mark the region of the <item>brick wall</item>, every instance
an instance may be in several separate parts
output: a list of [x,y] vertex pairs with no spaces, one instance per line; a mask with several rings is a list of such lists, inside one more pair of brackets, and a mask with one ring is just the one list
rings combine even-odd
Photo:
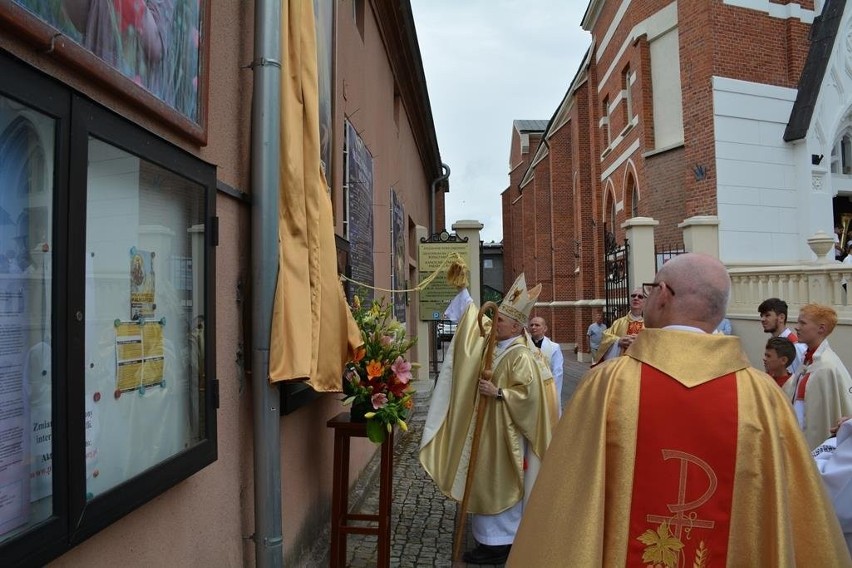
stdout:
[[535,194],[535,224],[533,233],[534,243],[534,255],[535,277],[530,283],[540,283],[542,287],[539,301],[552,301],[554,297],[553,290],[553,280],[552,235],[551,231],[552,197],[549,157],[546,157],[535,166],[535,177],[530,185],[534,186]]
[[[572,130],[577,121],[573,116],[568,123],[549,138],[549,171],[552,207],[550,213],[552,232],[552,255],[553,299],[557,301],[575,299],[571,293],[575,277],[574,270],[576,265],[575,252],[576,252],[575,203],[573,191],[573,165]],[[572,314],[573,310],[569,308],[556,308],[551,311],[551,337],[561,344],[573,342],[574,334]]]
[[[440,190],[435,192],[435,229],[437,233],[447,229],[447,225],[445,204],[446,194],[446,190]],[[427,227],[428,230],[431,230],[431,227]]]
[[503,275],[502,290],[507,291],[511,285],[511,275],[513,264],[513,257],[515,253],[514,241],[511,237],[513,234],[513,217],[511,213],[512,209],[511,205],[514,198],[513,188],[510,186],[501,193],[502,211],[503,249]]
[[[513,128],[510,163],[513,167],[510,173],[509,187],[506,192],[509,203],[510,233],[508,233],[504,224],[504,251],[509,248],[510,252],[504,267],[504,279],[505,291],[509,288],[519,274],[524,272],[529,283],[537,282],[535,259],[536,251],[536,193],[535,180],[528,183],[524,188],[520,188],[520,183],[527,171],[530,163],[542,141],[541,133],[529,133],[529,152],[521,153],[521,134]],[[540,193],[546,194],[550,188],[543,188]],[[507,234],[511,234],[511,243],[508,243]],[[504,220],[507,214],[504,208]]]

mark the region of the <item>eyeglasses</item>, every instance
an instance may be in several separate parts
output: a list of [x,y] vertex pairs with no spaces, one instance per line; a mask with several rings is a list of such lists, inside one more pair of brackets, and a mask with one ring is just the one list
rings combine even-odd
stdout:
[[675,291],[667,283],[663,282],[645,283],[642,284],[643,290],[646,296],[650,295],[651,291],[655,288],[665,285],[673,297],[675,295]]
[[631,293],[630,298],[639,299],[644,299],[646,296],[643,294],[632,294]]

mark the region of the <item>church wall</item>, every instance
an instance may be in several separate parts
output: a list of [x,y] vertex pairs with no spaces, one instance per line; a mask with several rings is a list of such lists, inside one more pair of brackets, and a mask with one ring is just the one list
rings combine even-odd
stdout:
[[[677,4],[672,2],[628,2],[613,21],[608,21],[606,7],[595,25],[594,35],[604,34],[597,61],[591,66],[600,80],[597,89],[597,98],[610,97],[609,114],[611,142],[608,146],[601,142],[602,153],[594,157],[601,171],[597,193],[598,207],[603,209],[605,188],[611,182],[616,196],[616,222],[613,231],[617,240],[622,241],[625,235],[620,225],[633,214],[627,184],[632,178],[641,193],[637,213],[647,216],[652,198],[660,189],[654,184],[648,183],[649,168],[654,166],[643,157],[644,152],[664,146],[670,147],[683,142],[681,113],[678,107],[681,97],[678,57],[668,61],[673,48],[654,50],[665,43],[667,37],[677,53]],[[600,208],[595,219],[610,224],[605,211]],[[669,210],[678,200],[656,199]],[[606,134],[600,129],[592,133],[599,138]],[[601,102],[595,122],[604,110]],[[626,96],[630,97],[630,114],[627,105]],[[684,217],[680,214],[674,225]],[[629,80],[624,74],[629,69]]]
[[804,22],[796,18],[785,18],[773,17],[757,10],[724,5],[713,11],[714,64],[713,75],[787,87],[796,87],[809,49],[808,36],[811,21]]
[[552,237],[553,217],[559,213],[553,209],[550,173],[549,155],[535,165],[535,178],[532,183],[535,187],[535,228],[534,232],[535,246],[535,257],[534,261],[536,274],[535,282],[543,285],[538,301],[549,301],[553,299],[553,274]]
[[[597,148],[596,111],[598,107],[597,90],[597,67],[590,66],[587,80],[575,92],[576,114],[572,113],[572,119],[575,123],[572,142],[574,170],[574,180],[573,191],[575,214],[574,220],[575,238],[582,243],[578,263],[580,270],[574,279],[574,288],[569,293],[568,300],[586,300],[603,298],[603,277],[602,204],[600,200],[600,177],[602,169]],[[575,310],[574,330],[576,343],[583,344],[586,328],[591,321],[591,315],[588,309]]]
[[526,277],[529,282],[538,282],[538,276],[536,270],[535,260],[536,252],[536,188],[533,180],[521,188],[523,198],[520,202],[522,206],[522,214],[521,218],[523,223],[522,236],[524,252],[521,262],[521,272],[525,273]]
[[510,177],[517,165],[521,163],[523,156],[521,150],[521,133],[516,130],[513,125],[510,137],[511,137],[509,163]]
[[[691,166],[682,171],[683,189],[686,194],[684,217],[696,215],[716,215],[715,191],[716,175],[715,169],[710,167],[714,161],[711,78],[715,42],[713,24],[713,12],[716,2],[690,2],[678,4],[679,41],[685,152],[685,162]],[[704,167],[707,175],[697,180],[690,169],[696,165]]]
[[796,94],[795,90],[716,77],[714,81],[714,115],[717,155],[716,167],[720,225],[720,257],[725,262],[775,262],[790,263],[811,257],[805,241],[804,229],[800,228],[793,147],[783,141],[783,135]]
[[[833,48],[826,66],[825,76],[818,94],[811,122],[805,140],[795,142],[795,150],[799,156],[797,163],[797,179],[800,190],[799,207],[802,213],[803,229],[808,236],[818,229],[831,235],[833,224],[833,199],[840,192],[841,196],[851,196],[849,176],[843,175],[839,166],[837,175],[831,173],[832,151],[842,136],[852,124],[852,43],[848,40],[852,34],[852,7],[848,2],[838,28]],[[823,156],[822,162],[814,166],[811,161],[811,155]]]
[[603,298],[603,281],[600,276],[603,272],[602,260],[603,256],[603,244],[600,238],[603,230],[601,207],[600,173],[601,168],[597,146],[597,122],[596,117],[597,101],[597,69],[591,65],[588,74],[588,79],[575,93],[576,120],[573,132],[572,159],[574,164],[573,185],[575,213],[574,222],[575,231],[580,244],[580,273],[575,281],[573,295],[564,299]]
[[[548,142],[549,146],[550,192],[552,197],[553,217],[552,243],[553,273],[553,299],[558,300],[566,297],[568,289],[573,287],[573,282],[577,277],[574,271],[579,261],[574,254],[580,249],[575,245],[577,238],[574,220],[575,202],[574,197],[572,149],[572,128],[577,120],[573,118],[550,136]],[[566,308],[553,308],[550,326],[552,337],[559,343],[573,342],[576,335],[574,327],[574,309]]]
[[511,245],[513,232],[513,221],[511,212],[512,208],[513,192],[513,187],[507,187],[501,194],[501,201],[502,223],[503,236],[502,240],[504,245],[503,250],[503,264],[502,279],[500,286],[502,290],[507,290],[512,282],[505,282],[508,278],[507,274],[512,272],[514,249]]
[[[512,251],[512,265],[508,277],[504,271],[504,281],[508,284],[503,288],[508,291],[517,275],[524,271],[524,257],[525,253],[523,208],[524,204],[524,195],[517,191],[517,196],[513,201],[511,208],[511,213],[513,218],[512,231],[512,240],[509,247]],[[504,251],[507,244],[504,242]]]
[[[523,271],[529,282],[538,282],[535,278],[536,217],[535,180],[528,180],[524,187],[519,186],[542,141],[541,132],[522,133],[513,128],[510,154],[509,195],[514,196],[510,198],[511,232],[511,239],[505,238],[509,233],[504,225],[504,254],[508,251],[506,258],[511,260],[505,264],[504,277],[504,290],[508,290],[516,277]],[[528,144],[527,148],[523,148],[522,144],[525,140]]]
[[827,0],[784,0],[780,1],[776,0],[722,0],[722,4],[729,6],[744,8],[780,19],[801,19],[809,23],[813,21],[813,11],[816,6],[818,12]]
[[676,226],[684,219],[685,199],[682,173],[687,166],[684,147],[680,146],[645,158],[646,172],[645,181],[647,185],[640,200],[640,215],[648,215],[661,223],[655,228],[654,236],[657,243],[669,247],[683,244],[682,231]]

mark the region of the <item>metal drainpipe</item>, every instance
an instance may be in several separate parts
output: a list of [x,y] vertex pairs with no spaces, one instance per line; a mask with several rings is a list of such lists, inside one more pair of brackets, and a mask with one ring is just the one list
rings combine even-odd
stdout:
[[255,545],[256,567],[261,568],[280,568],[283,564],[282,503],[280,452],[280,397],[278,388],[269,383],[269,357],[272,311],[278,271],[278,198],[280,153],[281,45],[284,32],[281,28],[282,0],[255,0],[255,25],[253,75],[254,81],[251,124],[252,265],[252,394],[253,406]]
[[443,163],[441,165],[443,171],[447,172],[437,178],[432,182],[431,187],[430,199],[431,201],[431,215],[430,220],[431,226],[430,237],[436,233],[436,213],[435,194],[437,190],[437,185],[441,182],[448,179],[451,172],[450,168],[447,164]]

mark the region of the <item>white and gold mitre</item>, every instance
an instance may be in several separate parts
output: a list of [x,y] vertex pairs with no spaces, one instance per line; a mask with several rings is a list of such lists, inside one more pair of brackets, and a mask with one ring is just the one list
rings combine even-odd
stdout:
[[536,285],[533,289],[528,290],[526,284],[525,275],[521,273],[507,293],[499,307],[499,312],[508,317],[522,324],[526,323],[541,291],[541,284]]

